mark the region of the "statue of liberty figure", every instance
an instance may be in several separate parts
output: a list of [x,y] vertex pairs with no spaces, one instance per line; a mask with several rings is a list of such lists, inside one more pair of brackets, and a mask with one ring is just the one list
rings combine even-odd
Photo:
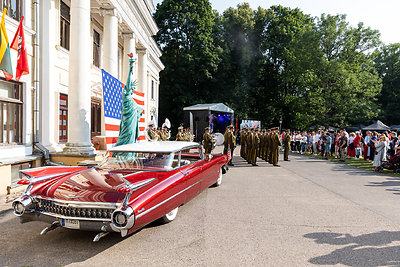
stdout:
[[138,82],[132,80],[133,66],[135,60],[133,59],[133,55],[132,53],[127,56],[129,56],[129,71],[127,81],[125,86],[123,90],[122,100],[121,115],[121,119],[118,140],[116,146],[127,144],[136,143],[139,136],[139,121],[143,113],[143,109],[136,103],[132,96]]

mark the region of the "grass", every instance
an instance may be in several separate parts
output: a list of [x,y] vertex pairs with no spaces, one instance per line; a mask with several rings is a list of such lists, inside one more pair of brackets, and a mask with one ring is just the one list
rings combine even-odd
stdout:
[[[342,162],[338,159],[333,156],[328,160],[330,161],[355,167],[367,170],[373,172],[374,170],[374,166],[368,160],[364,160],[363,158],[358,159],[346,158],[345,162]],[[384,170],[379,173],[381,173],[397,177],[400,177],[400,173],[395,173],[391,170],[384,169]],[[322,155],[316,155],[308,153],[305,153],[304,155],[320,159],[325,159],[326,161],[326,158],[321,156]]]

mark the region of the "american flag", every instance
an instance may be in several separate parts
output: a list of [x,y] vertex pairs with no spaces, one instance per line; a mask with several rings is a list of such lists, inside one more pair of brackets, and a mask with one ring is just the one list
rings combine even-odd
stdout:
[[67,95],[61,94],[60,95],[60,104],[59,131],[59,140],[62,141],[67,141],[67,110],[68,106],[67,99]]
[[[122,96],[123,84],[117,79],[104,70],[102,70],[103,92],[104,113],[105,121],[105,127],[107,150],[114,146],[118,139],[121,116]],[[144,93],[136,91],[134,91],[133,98],[138,105],[144,109]],[[140,133],[138,139],[139,141],[146,140],[144,133],[145,127],[145,119],[143,116],[139,121],[139,129]]]

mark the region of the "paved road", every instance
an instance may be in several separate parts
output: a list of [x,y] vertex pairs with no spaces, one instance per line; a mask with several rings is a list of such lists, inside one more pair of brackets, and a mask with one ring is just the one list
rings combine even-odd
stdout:
[[339,164],[292,154],[290,162],[281,162],[281,168],[273,167],[263,162],[257,167],[252,167],[238,157],[234,159],[235,164],[224,178],[222,186],[209,189],[181,208],[175,221],[166,225],[151,225],[137,233],[124,239],[115,234],[110,234],[97,243],[90,242],[95,234],[65,229],[58,229],[41,237],[39,233],[46,224],[35,222],[22,225],[10,214],[0,215],[0,266],[58,266],[62,265],[81,266],[113,266],[118,264],[144,266],[302,266],[338,264],[348,266],[367,266],[400,265],[400,179],[381,175]]

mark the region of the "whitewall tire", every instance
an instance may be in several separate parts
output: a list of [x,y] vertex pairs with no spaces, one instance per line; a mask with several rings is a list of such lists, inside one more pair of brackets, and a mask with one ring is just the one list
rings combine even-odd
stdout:
[[178,211],[179,207],[176,208],[163,216],[159,220],[160,223],[164,224],[168,223],[172,221],[176,218]]
[[222,169],[220,169],[219,172],[217,181],[212,185],[215,187],[217,187],[221,185],[222,183]]

